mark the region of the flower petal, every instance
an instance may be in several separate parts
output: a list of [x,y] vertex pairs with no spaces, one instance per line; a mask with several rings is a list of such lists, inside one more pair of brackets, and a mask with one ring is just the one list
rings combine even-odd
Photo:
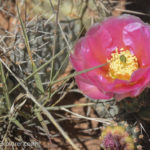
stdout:
[[75,47],[75,49],[74,53],[70,55],[70,60],[74,68],[78,71],[80,71],[84,69],[85,60],[84,62],[83,60],[84,55],[83,52],[82,48],[83,50],[82,44],[84,40],[84,38],[81,38],[77,43]]
[[82,92],[86,95],[94,99],[111,99],[113,96],[113,94],[109,93],[110,94],[105,94],[100,91],[97,87],[91,84],[89,84],[85,82],[83,82],[77,75],[76,80],[76,82],[79,88],[79,90],[80,88]]
[[124,28],[123,35],[123,40],[125,45],[129,47],[133,54],[137,57],[140,67],[144,67],[150,65],[150,34],[150,27],[145,24],[144,26],[142,23],[136,22],[134,23],[129,24]]
[[[87,36],[87,44],[88,44],[90,49],[90,53],[89,54],[93,55],[94,58],[100,63],[106,63],[107,59],[111,54],[112,53],[112,49],[109,49],[109,45],[110,46],[112,42],[112,38],[108,31],[104,28],[101,27],[95,34],[91,36]],[[102,43],[104,44],[101,44]]]
[[115,50],[115,46],[116,47],[119,49],[125,47],[124,43],[122,37],[123,39],[123,29],[127,24],[137,22],[143,23],[140,19],[134,16],[128,15],[124,14],[126,15],[122,15],[118,17],[111,17],[109,18],[101,24],[102,27],[106,29],[109,34],[110,34],[112,39],[113,39],[111,44],[110,47],[111,48]]
[[[117,94],[122,94],[130,92],[137,91],[137,92],[144,87],[144,88],[149,84],[150,80],[150,67],[146,68],[143,68],[139,69],[133,73],[133,74],[130,80],[129,81],[121,80],[117,79],[112,82],[104,78],[100,77],[99,76],[99,85],[101,85],[101,88],[105,91],[109,92],[113,92]],[[94,80],[95,78],[95,85],[96,83],[97,85],[98,81],[95,77]],[[131,95],[130,93],[130,96],[134,96],[138,94]],[[141,92],[137,93],[140,94],[140,93]]]
[[104,67],[93,70],[80,75],[76,77],[77,84],[82,91],[88,96],[95,99],[110,99],[114,94],[117,100],[130,96],[131,97],[138,96],[150,83],[150,26],[146,24],[141,20],[135,16],[127,15],[122,15],[119,17],[111,17],[104,21],[103,23],[94,25],[78,43],[76,44],[74,54],[71,55],[70,59],[76,71],[80,71],[89,68],[97,66],[101,64],[105,64],[109,58],[110,59],[112,52],[114,52],[117,47],[119,49],[124,48],[131,51],[137,58],[139,65],[139,69],[134,72],[129,80],[112,79],[108,74],[108,69],[109,65],[108,64]]

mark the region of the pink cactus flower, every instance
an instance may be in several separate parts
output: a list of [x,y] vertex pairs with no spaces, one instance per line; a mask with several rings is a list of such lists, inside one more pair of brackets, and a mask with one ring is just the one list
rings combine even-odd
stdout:
[[135,97],[139,95],[146,87],[150,85],[150,26],[138,18],[134,16],[128,15],[122,15],[118,17],[110,17],[106,20],[100,24],[97,24],[90,28],[86,35],[77,42],[73,53],[70,57],[70,61],[77,72],[100,65],[106,63],[105,66],[76,76],[76,82],[79,88],[84,94],[93,99],[110,99],[114,97],[118,100],[128,97]]

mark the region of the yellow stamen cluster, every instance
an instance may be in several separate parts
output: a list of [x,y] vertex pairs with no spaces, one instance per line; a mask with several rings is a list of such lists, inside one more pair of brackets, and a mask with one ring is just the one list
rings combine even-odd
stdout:
[[122,47],[122,50],[121,48],[119,52],[117,48],[115,51],[116,52],[111,54],[111,59],[107,60],[108,63],[109,61],[109,67],[108,74],[112,79],[129,80],[133,72],[137,70],[138,68],[138,61],[136,57],[137,56],[135,56],[128,50],[124,50]]

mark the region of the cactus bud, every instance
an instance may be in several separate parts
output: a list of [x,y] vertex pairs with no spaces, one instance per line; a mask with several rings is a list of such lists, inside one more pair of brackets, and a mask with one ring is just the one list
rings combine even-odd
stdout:
[[137,149],[138,150],[142,149],[142,147],[139,143],[141,138],[139,138],[140,129],[136,126],[131,125],[126,122],[121,122],[119,123],[114,123],[110,126],[103,127],[102,130],[100,138],[100,146],[105,150],[124,150],[122,149],[129,150],[133,150]]

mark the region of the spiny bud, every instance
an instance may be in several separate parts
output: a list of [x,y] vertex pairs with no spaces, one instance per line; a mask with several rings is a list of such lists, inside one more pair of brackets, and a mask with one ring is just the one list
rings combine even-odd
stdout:
[[129,150],[136,150],[134,149],[141,150],[142,148],[140,144],[139,146],[139,142],[142,137],[142,135],[139,135],[140,131],[139,127],[134,125],[131,125],[126,122],[120,122],[118,123],[114,123],[109,126],[103,127],[102,130],[101,135],[99,139],[100,139],[100,145],[103,149],[108,150],[118,150],[122,149]]

